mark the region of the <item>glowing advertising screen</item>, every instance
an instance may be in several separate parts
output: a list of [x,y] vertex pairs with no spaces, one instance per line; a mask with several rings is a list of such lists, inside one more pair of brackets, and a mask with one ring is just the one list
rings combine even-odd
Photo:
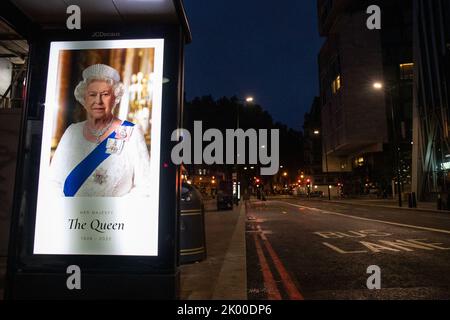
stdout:
[[46,94],[34,243],[34,254],[151,256],[158,256],[159,173],[163,61],[163,39],[143,39],[139,40],[113,40],[66,42],[51,42]]

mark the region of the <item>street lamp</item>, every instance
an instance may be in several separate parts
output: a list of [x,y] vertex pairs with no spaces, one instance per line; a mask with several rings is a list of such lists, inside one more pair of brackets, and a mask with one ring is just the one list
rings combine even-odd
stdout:
[[[240,197],[239,192],[240,194],[239,172],[238,159],[236,159],[235,169],[236,177],[236,205],[238,202]],[[254,99],[252,96],[247,96],[244,100],[238,99],[236,100],[239,102],[243,102],[244,104],[245,105],[253,103]],[[236,105],[236,129],[237,131],[240,127],[239,120],[239,108],[240,106],[238,102]],[[239,157],[239,154],[236,156]],[[250,168],[253,169],[253,167]]]
[[[329,184],[329,173],[328,164],[327,151],[322,148],[324,152],[325,156],[326,166],[326,180],[327,187],[328,199],[331,200],[331,195],[330,190],[331,188]],[[321,132],[317,129],[315,130],[314,131],[314,135],[319,135],[320,133]],[[324,141],[322,141],[323,147],[324,145]]]
[[373,85],[373,87],[377,90],[379,90],[383,88],[383,84],[379,82],[375,82]]
[[[245,100],[238,99],[238,102],[244,102],[244,105],[253,103],[254,99],[252,96],[249,96],[244,99]],[[236,104],[237,108],[237,112],[236,125],[236,129],[239,129],[239,104]]]
[[[393,99],[392,90],[396,88],[396,86],[387,86],[384,91],[389,95],[390,104],[390,108],[392,121],[392,134],[394,149],[394,156],[396,157],[397,185],[398,201],[399,207],[402,207],[401,187],[400,158],[400,151],[398,138],[395,123],[395,119],[394,104]],[[376,90],[382,90],[385,86],[379,82],[375,82],[372,87]]]

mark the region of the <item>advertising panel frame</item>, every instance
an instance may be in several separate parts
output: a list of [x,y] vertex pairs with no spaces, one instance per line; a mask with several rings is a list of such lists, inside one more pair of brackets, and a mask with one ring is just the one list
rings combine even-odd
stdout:
[[[77,299],[108,298],[144,299],[149,298],[176,298],[178,291],[178,219],[177,215],[179,203],[179,168],[171,163],[170,153],[174,143],[170,139],[171,133],[180,125],[183,99],[183,49],[186,38],[180,25],[137,25],[124,28],[113,26],[101,26],[103,36],[98,37],[98,29],[89,28],[85,30],[72,32],[62,31],[45,31],[29,40],[30,46],[29,68],[27,78],[27,96],[22,123],[14,198],[14,203],[9,251],[5,297],[9,299],[19,298],[73,298]],[[160,157],[158,256],[61,255],[33,254],[41,141],[43,128],[45,93],[50,43],[54,41],[118,40],[130,40],[133,39],[164,39],[163,77],[167,79],[162,88],[161,136]],[[65,284],[68,276],[66,270],[69,265],[76,265],[80,267],[84,285],[82,290],[69,291]]]

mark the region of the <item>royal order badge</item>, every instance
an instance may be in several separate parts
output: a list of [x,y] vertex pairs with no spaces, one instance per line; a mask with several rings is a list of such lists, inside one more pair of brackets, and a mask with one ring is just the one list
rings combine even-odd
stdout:
[[120,154],[121,151],[123,147],[124,141],[125,140],[121,140],[110,138],[108,138],[106,146],[106,153],[109,154]]
[[100,169],[102,168],[98,169],[94,172],[93,177],[94,182],[101,185],[106,182],[107,178],[108,178],[107,171],[104,169]]
[[131,126],[121,126],[116,129],[115,139],[124,141],[128,141],[132,133],[133,129],[133,127]]

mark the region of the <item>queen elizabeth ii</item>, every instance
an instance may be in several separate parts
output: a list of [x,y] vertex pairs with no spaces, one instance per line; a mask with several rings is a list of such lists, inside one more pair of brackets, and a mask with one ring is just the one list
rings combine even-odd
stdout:
[[70,197],[118,197],[129,195],[148,196],[150,188],[150,159],[142,130],[139,126],[127,121],[121,121],[113,115],[113,110],[120,101],[124,91],[119,74],[114,68],[103,64],[95,64],[86,68],[82,73],[83,80],[77,85],[74,92],[76,100],[83,106],[88,120],[72,124],[65,131],[58,145],[51,162],[51,184],[61,196]]

